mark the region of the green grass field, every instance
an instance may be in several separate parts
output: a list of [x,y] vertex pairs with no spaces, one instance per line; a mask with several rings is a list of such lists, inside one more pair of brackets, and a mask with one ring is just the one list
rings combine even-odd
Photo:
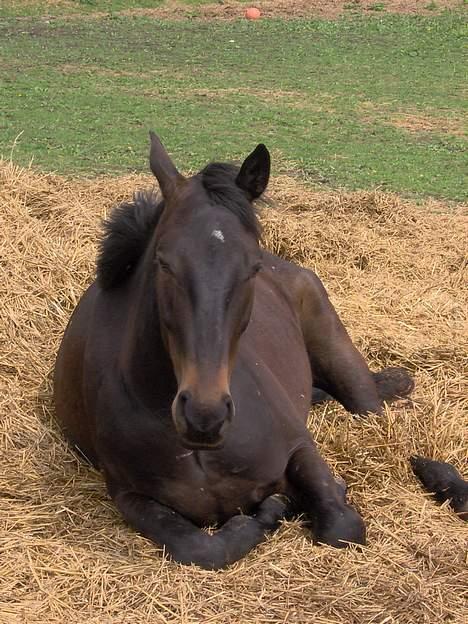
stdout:
[[[14,3],[0,11],[0,155],[24,164],[32,160],[39,168],[74,174],[118,173],[146,169],[148,128],[158,131],[182,168],[195,169],[211,159],[239,158],[260,142],[266,143],[276,156],[276,170],[293,170],[313,184],[353,189],[380,187],[413,196],[434,196],[459,201],[466,197],[466,152],[463,39],[466,35],[466,20],[460,11],[431,17],[386,15],[349,17],[334,21],[305,20],[215,21],[187,20],[175,22],[114,14],[103,18],[51,19],[44,21],[35,16],[14,18]],[[99,0],[91,4],[93,9],[149,5],[146,1],[132,2]],[[76,4],[87,9],[85,0]]]

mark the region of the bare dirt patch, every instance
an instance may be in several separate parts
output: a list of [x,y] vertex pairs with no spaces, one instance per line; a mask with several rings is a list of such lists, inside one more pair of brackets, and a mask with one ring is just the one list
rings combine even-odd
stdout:
[[[460,0],[446,0],[434,3],[431,10],[429,0],[391,0],[380,2],[373,0],[339,0],[335,1],[313,0],[259,0],[250,4],[260,9],[263,16],[287,18],[308,17],[334,18],[353,12],[369,13],[382,12],[413,14],[431,14],[439,12],[447,8],[452,9],[461,5]],[[244,15],[246,4],[232,0],[226,0],[225,2],[201,7],[200,14],[206,17],[218,17],[232,19]]]
[[396,114],[390,119],[389,123],[394,126],[408,131],[413,133],[424,132],[433,132],[447,134],[460,137],[467,137],[467,132],[466,123],[461,119],[437,117],[432,117],[415,114]]
[[428,203],[420,207],[383,192],[316,193],[286,175],[271,181],[272,205],[263,208],[264,242],[273,251],[317,270],[351,333],[374,369],[386,365],[404,365],[416,374],[414,400],[392,405],[382,417],[353,418],[335,404],[311,410],[310,427],[330,465],[349,482],[351,497],[368,524],[369,545],[362,552],[313,546],[301,522],[287,522],[259,548],[228,570],[213,573],[177,565],[165,559],[160,549],[127,528],[106,496],[101,476],[85,467],[65,445],[52,420],[50,373],[61,334],[74,306],[94,274],[94,260],[100,220],[116,202],[129,198],[135,189],[153,184],[148,176],[83,181],[42,174],[0,162],[0,298],[2,314],[0,365],[0,546],[1,556],[0,619],[1,623],[139,624],[143,622],[192,624],[287,623],[347,624],[463,622],[466,605],[466,527],[449,509],[437,506],[425,496],[409,469],[408,458],[413,452],[453,462],[466,475],[466,452],[468,444],[468,377],[466,315],[468,309],[466,245],[468,222],[467,208]]
[[[262,17],[279,18],[297,18],[301,17],[335,19],[343,15],[356,13],[365,14],[392,13],[430,15],[437,14],[447,9],[456,9],[463,6],[463,0],[385,0],[381,2],[376,0],[252,0],[251,5],[260,9]],[[161,19],[175,20],[193,18],[231,20],[243,18],[248,4],[235,0],[224,0],[199,6],[189,5],[171,0],[161,7],[151,8],[137,8],[113,11],[113,15],[119,15],[148,16]],[[61,9],[65,14],[69,8],[71,13],[60,16],[76,19],[102,18],[108,16],[109,12],[98,11],[87,13],[73,13],[72,9],[77,7],[69,0],[50,0],[41,4]],[[37,5],[36,0],[26,0],[29,5]]]
[[361,111],[361,120],[367,124],[371,124],[377,121],[381,123],[405,130],[411,133],[431,133],[446,134],[462,138],[466,138],[467,134],[467,124],[464,118],[455,116],[451,114],[444,116],[442,110],[436,110],[424,113],[413,110],[399,111],[395,112],[389,111],[385,105],[379,105],[373,102],[363,102],[360,107]]

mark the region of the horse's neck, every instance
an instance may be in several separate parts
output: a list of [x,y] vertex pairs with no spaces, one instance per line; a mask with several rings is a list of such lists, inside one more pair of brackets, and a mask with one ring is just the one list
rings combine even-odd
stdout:
[[172,363],[166,349],[161,335],[159,317],[154,278],[152,274],[152,264],[146,270],[142,269],[135,274],[129,291],[130,303],[121,364],[126,382],[135,395],[146,404],[161,408],[167,403],[171,403],[175,395],[177,387]]

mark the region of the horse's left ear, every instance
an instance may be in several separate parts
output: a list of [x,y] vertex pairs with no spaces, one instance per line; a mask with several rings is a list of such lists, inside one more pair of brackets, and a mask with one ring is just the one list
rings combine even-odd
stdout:
[[168,200],[173,193],[178,184],[182,182],[184,178],[178,171],[160,140],[158,136],[154,132],[150,131],[150,139],[151,143],[150,152],[150,167],[160,186],[163,197]]
[[259,144],[251,154],[246,159],[242,165],[236,180],[237,185],[244,190],[248,197],[252,200],[257,198],[263,193],[267,186],[269,180],[271,163],[270,155],[268,150],[263,144]]

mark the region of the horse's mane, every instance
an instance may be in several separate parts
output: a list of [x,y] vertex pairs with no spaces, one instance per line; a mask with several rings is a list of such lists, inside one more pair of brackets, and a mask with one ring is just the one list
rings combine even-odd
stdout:
[[[164,209],[163,199],[154,191],[139,191],[134,196],[133,201],[120,204],[113,209],[109,218],[103,222],[104,233],[100,243],[97,264],[97,278],[101,287],[106,290],[117,286],[125,281],[133,271],[145,251]],[[198,175],[210,199],[213,203],[229,210],[237,216],[245,228],[259,240],[260,234],[260,225],[254,208],[242,190],[235,182],[239,169],[236,165],[224,163],[210,163]]]
[[114,207],[108,219],[103,222],[104,233],[100,243],[97,264],[97,278],[101,287],[105,289],[110,289],[122,283],[132,272],[147,246],[163,211],[164,203],[158,196],[156,192],[152,191],[142,191],[135,194],[132,202],[126,202]]

